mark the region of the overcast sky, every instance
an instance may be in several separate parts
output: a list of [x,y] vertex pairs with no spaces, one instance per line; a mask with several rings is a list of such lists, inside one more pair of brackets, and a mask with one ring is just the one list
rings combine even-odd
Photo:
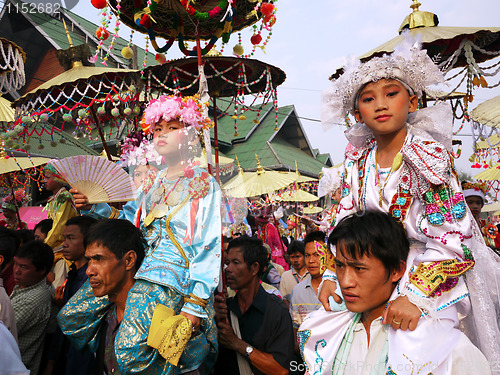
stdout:
[[[322,153],[329,152],[336,163],[341,162],[346,143],[342,128],[332,129],[324,133],[319,122],[320,114],[320,92],[329,86],[328,76],[341,66],[342,58],[350,54],[359,56],[396,36],[399,27],[403,20],[410,12],[411,0],[326,0],[316,1],[278,0],[277,21],[273,29],[272,38],[265,53],[260,51],[256,53],[255,58],[279,67],[285,71],[287,78],[283,85],[278,88],[278,98],[279,106],[294,104],[313,148],[319,148]],[[499,27],[500,0],[441,0],[437,1],[421,0],[420,10],[436,13],[439,18],[440,26],[470,26]],[[461,133],[464,144],[464,150],[457,164],[460,169],[472,174],[478,174],[477,170],[467,168],[470,164],[466,159],[472,154],[471,131],[467,125]],[[81,0],[73,11],[98,24],[100,17],[88,0]],[[500,94],[500,90],[478,89],[475,93],[475,99],[470,108],[484,101]],[[168,59],[182,57],[174,45],[167,55]],[[248,49],[251,45],[248,41],[251,35],[249,30],[243,30],[242,35]],[[233,35],[225,54],[230,53],[233,45],[237,43],[237,36]],[[142,37],[136,32],[135,43],[143,45]],[[125,26],[120,34],[126,38],[129,34],[129,29]],[[498,83],[500,76],[489,79],[489,83]]]

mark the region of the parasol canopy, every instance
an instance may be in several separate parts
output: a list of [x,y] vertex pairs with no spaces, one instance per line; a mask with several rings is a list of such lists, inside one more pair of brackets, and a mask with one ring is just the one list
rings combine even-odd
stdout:
[[[480,104],[470,112],[470,118],[474,121],[488,127],[496,128],[500,128],[500,96],[497,96]],[[497,141],[492,144],[498,144],[499,142],[498,135],[495,135]]]
[[0,96],[0,122],[13,122],[15,119],[14,110],[11,106],[11,102],[8,100]]
[[288,186],[296,180],[297,176],[292,174],[283,174],[283,173],[271,170],[266,171],[261,165],[259,160],[257,159],[258,170],[254,172],[244,172],[238,163],[239,169],[238,174],[222,186],[222,190],[227,194],[225,195],[236,198],[252,197],[270,193]]
[[486,181],[491,181],[500,180],[500,164],[498,164],[480,173],[473,177],[477,180]]
[[[242,91],[246,94],[259,93],[276,87],[282,84],[287,75],[279,68],[255,59],[243,59],[234,57],[212,56],[206,56],[202,58],[204,65],[204,72],[207,79],[209,97],[227,97],[236,96]],[[145,68],[145,74],[151,78],[151,87],[162,91],[167,90],[173,93],[178,91],[185,95],[195,95],[199,89],[198,83],[199,79],[197,58],[186,58],[171,61],[164,64]]]
[[52,159],[41,157],[11,157],[6,155],[4,151],[0,151],[0,174],[10,173],[11,172],[23,170],[35,167],[41,165],[45,164]]
[[[210,39],[212,35],[216,35],[218,30],[224,25],[223,18],[230,3],[226,0],[184,1],[172,0],[158,1],[152,0],[150,8],[151,28],[155,35],[168,40],[171,36],[172,32],[181,33],[185,40],[195,40],[198,33],[201,40],[205,40]],[[115,14],[119,14],[120,20],[129,27],[143,33],[147,32],[146,28],[136,23],[136,14],[142,17],[145,12],[138,11],[136,1],[130,0],[109,0],[109,4],[112,10]],[[256,22],[262,17],[260,13],[252,17],[247,17],[255,8],[255,1],[247,0],[238,0],[233,3],[232,30],[237,31],[251,25]],[[207,13],[208,16],[201,19],[194,15],[194,11],[200,14]],[[188,13],[187,7],[194,10],[193,14]],[[120,6],[119,13],[117,10],[118,3]],[[217,14],[216,11],[217,6],[219,8]],[[215,14],[211,17],[209,14]]]
[[20,89],[26,83],[25,78],[24,63],[26,60],[26,55],[22,49],[14,43],[6,39],[0,37],[0,94],[4,94],[10,92]]
[[484,205],[482,209],[481,208],[481,212],[495,212],[499,210],[500,210],[500,202],[495,202],[493,203]]
[[303,209],[303,213],[306,214],[315,214],[323,211],[323,208],[314,206],[308,206]]
[[[376,57],[392,53],[395,47],[407,37],[401,34],[403,30],[408,30],[410,38],[421,41],[422,47],[443,72],[447,72],[454,68],[467,66],[474,76],[478,77],[485,73],[479,68],[477,64],[500,56],[500,27],[456,27],[438,26],[439,21],[436,15],[418,10],[420,5],[417,0],[413,0],[413,4],[409,7],[414,10],[403,22],[399,30],[400,34],[387,42],[360,56],[360,60],[364,62]],[[342,73],[342,69],[338,69],[330,78],[336,78]]]
[[291,202],[313,202],[319,200],[317,196],[310,193],[301,189],[296,189],[298,190],[288,190],[276,197],[276,201]]

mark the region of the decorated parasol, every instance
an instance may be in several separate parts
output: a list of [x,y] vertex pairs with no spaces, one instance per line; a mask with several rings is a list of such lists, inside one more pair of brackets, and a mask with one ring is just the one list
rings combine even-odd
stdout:
[[15,119],[15,114],[14,110],[11,106],[11,102],[1,96],[0,97],[0,122],[13,122]]
[[[492,88],[498,86],[500,82],[491,83],[491,77],[495,76],[500,69],[499,62],[489,65],[480,65],[488,60],[497,58],[500,54],[500,27],[454,27],[438,26],[439,22],[437,15],[419,9],[421,4],[416,0],[412,0],[412,13],[406,17],[399,29],[399,35],[359,57],[363,62],[372,58],[392,53],[395,47],[406,38],[402,31],[408,31],[410,38],[417,40],[421,43],[422,47],[445,74],[447,81],[459,82],[445,95],[440,95],[442,99],[449,99],[453,97],[455,91],[466,81],[467,91],[461,105],[463,112],[467,118],[467,104],[473,100],[472,88],[476,86]],[[336,78],[342,73],[342,69],[338,69],[329,79]],[[464,68],[455,74],[446,74],[455,68]],[[423,105],[426,106],[427,95],[423,96]],[[456,114],[456,104],[454,104],[455,118],[463,118]]]
[[[232,107],[234,123],[235,136],[238,135],[238,121],[244,121],[247,117],[243,114],[254,105],[257,99],[261,99],[257,107],[257,118],[253,121],[258,124],[260,113],[262,109],[267,103],[272,102],[277,111],[277,102],[276,87],[284,82],[286,75],[282,70],[276,67],[254,59],[217,56],[209,56],[202,57],[202,63],[204,67],[204,73],[200,76],[198,68],[199,60],[192,58],[173,60],[162,65],[147,68],[145,74],[148,78],[148,87],[161,92],[180,93],[184,95],[191,95],[200,91],[199,85],[204,85],[208,95],[212,98],[213,110],[216,176],[219,180],[217,119],[219,110],[227,114]],[[225,109],[217,107],[217,101],[218,97],[232,97]],[[255,95],[252,104],[245,103],[245,95]],[[206,81],[201,83],[201,76]]]
[[323,211],[323,208],[310,205],[310,206],[304,208],[303,211],[304,214],[309,214],[307,215],[315,214],[319,213]]
[[317,196],[310,193],[304,190],[300,189],[291,189],[293,190],[288,190],[276,196],[275,199],[276,201],[287,202],[314,202],[320,200]]
[[244,172],[236,158],[239,170],[238,174],[221,187],[226,196],[237,198],[252,197],[270,193],[283,188],[289,185],[295,181],[296,177],[290,174],[285,174],[275,171],[265,170],[261,165],[256,155],[257,163],[257,171],[253,172]]
[[10,92],[20,89],[25,83],[25,78],[24,63],[26,59],[26,55],[22,49],[14,43],[6,39],[0,37],[0,94],[4,94]]
[[495,193],[495,200],[498,200],[498,195],[500,192],[500,163],[497,164],[478,174],[474,178],[481,182],[485,182],[488,186],[491,191]]
[[482,103],[472,110],[469,117],[472,121],[472,130],[475,143],[475,152],[469,160],[473,163],[471,168],[485,168],[492,167],[494,163],[500,160],[500,138],[499,134],[500,126],[500,95]]
[[[117,33],[121,22],[134,30],[147,35],[146,40],[150,40],[154,49],[161,54],[167,52],[176,41],[179,48],[186,56],[199,56],[204,55],[213,48],[216,43],[221,40],[223,50],[225,44],[229,42],[232,33],[253,25],[251,41],[253,48],[249,55],[253,55],[257,46],[264,49],[272,33],[272,27],[276,20],[276,8],[271,1],[239,0],[206,0],[202,1],[176,0],[159,1],[155,0],[142,1],[138,0],[90,0],[94,7],[101,9],[102,19],[102,28],[105,30],[111,26],[112,13],[116,16],[115,30]],[[243,55],[240,36],[235,53],[239,55]],[[195,47],[191,48],[186,45],[186,41],[196,41]],[[159,42],[157,38],[166,39],[165,43]],[[206,45],[202,47],[200,41],[206,41]],[[262,35],[266,33],[267,37],[264,42]],[[104,41],[108,37],[100,38]]]
[[139,93],[141,83],[137,71],[129,70],[88,66],[85,58],[91,54],[87,45],[74,47],[67,31],[68,40],[71,46],[68,50],[58,50],[58,57],[59,61],[66,71],[45,83],[13,102],[16,112],[16,120],[11,129],[19,144],[26,143],[29,138],[35,135],[41,136],[44,132],[51,135],[52,139],[51,147],[56,147],[59,142],[64,143],[63,137],[59,135],[65,130],[73,131],[74,135],[78,137],[91,136],[92,128],[96,128],[107,155],[111,158],[102,128],[103,124],[107,124],[112,128],[123,131],[124,127],[131,130],[136,129],[140,112]]

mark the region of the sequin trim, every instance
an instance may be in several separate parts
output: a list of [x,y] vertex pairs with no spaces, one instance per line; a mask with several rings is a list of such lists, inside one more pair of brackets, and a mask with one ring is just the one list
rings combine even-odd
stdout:
[[[462,262],[455,259],[433,262],[428,264],[420,263],[409,279],[410,282],[427,296],[431,296],[441,284],[445,283],[450,278],[456,278],[461,275],[474,266],[474,261],[468,260]],[[456,285],[456,282],[453,286],[451,281],[450,283],[446,285],[450,289]]]

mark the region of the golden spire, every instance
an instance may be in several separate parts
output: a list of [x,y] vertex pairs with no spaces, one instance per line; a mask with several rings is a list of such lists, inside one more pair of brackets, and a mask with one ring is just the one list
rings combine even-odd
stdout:
[[265,173],[265,171],[263,167],[261,165],[257,155],[255,151],[254,154],[255,152],[255,156],[257,163],[257,174],[259,174],[259,175],[263,173]]
[[419,8],[422,4],[416,0],[412,0],[413,3],[409,6],[413,10],[412,13],[405,18],[399,29],[399,34],[405,29],[409,29],[411,30],[420,27],[430,27],[437,26],[439,23],[438,16],[430,12],[420,11]]
[[237,155],[235,153],[235,156],[239,172],[239,173],[243,173],[244,172],[239,162]]

